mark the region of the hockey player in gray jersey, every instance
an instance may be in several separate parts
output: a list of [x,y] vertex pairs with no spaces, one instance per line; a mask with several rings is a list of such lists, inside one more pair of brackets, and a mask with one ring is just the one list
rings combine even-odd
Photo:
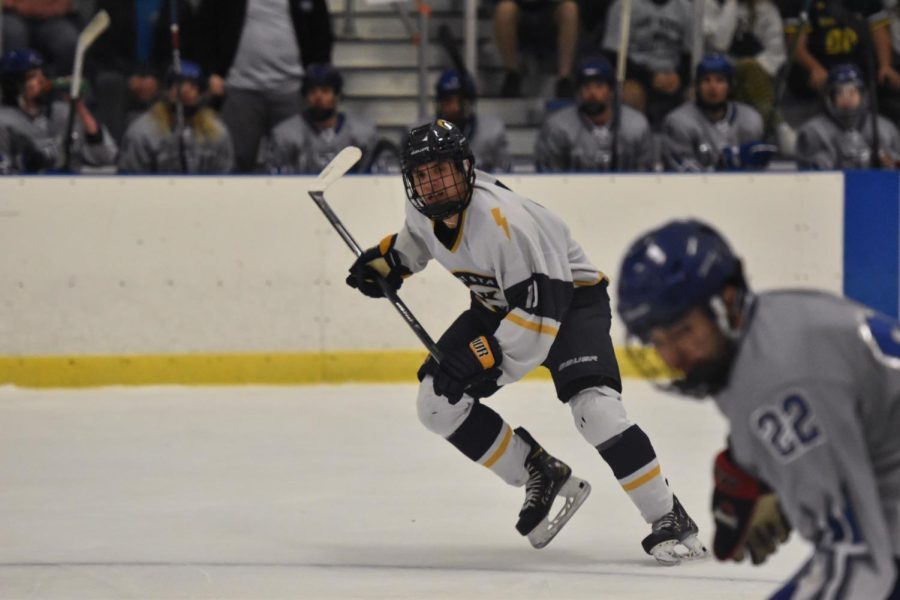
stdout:
[[720,53],[703,57],[696,67],[696,100],[686,102],[667,116],[663,124],[663,156],[667,170],[687,172],[757,169],[766,166],[776,148],[762,142],[764,127],[760,114],[751,106],[729,99],[735,87],[735,70],[729,59]]
[[[572,476],[570,467],[547,453],[524,428],[514,428],[480,400],[542,365],[550,370],[558,398],[570,407],[577,429],[611,467],[613,473],[652,529],[643,542],[644,550],[666,565],[705,555],[706,550],[697,539],[697,528],[670,490],[647,435],[627,417],[621,398],[621,379],[609,334],[610,314],[607,281],[572,238],[565,223],[538,204],[509,190],[493,177],[474,169],[473,155],[459,129],[443,120],[412,129],[403,148],[402,169],[407,198],[406,220],[400,232],[363,253],[352,266],[346,283],[375,298],[383,294],[375,278],[379,272],[396,290],[406,276],[422,270],[433,258],[469,288],[472,304],[436,342],[444,355],[439,364],[429,358],[419,371],[418,414],[423,424],[477,463],[487,467],[507,483],[526,487],[526,498],[515,528],[538,548],[547,544],[577,509],[589,491],[587,483]],[[549,514],[555,495],[565,498],[565,506],[555,516]]]
[[469,143],[470,147],[481,170],[489,172],[507,172],[511,170],[511,158],[509,153],[506,129],[504,123],[497,116],[476,113],[475,108],[477,93],[474,82],[468,75],[462,75],[454,69],[446,69],[435,84],[436,116],[451,122],[461,129]]
[[[156,102],[130,125],[123,136],[121,151],[118,158],[118,172],[125,174],[158,174],[162,173],[223,174],[231,172],[234,167],[235,157],[232,141],[226,126],[211,108],[204,106],[201,94],[205,79],[198,64],[188,61],[181,61],[181,72],[177,74],[171,68],[166,76],[167,89],[165,95]],[[183,128],[179,129],[176,113],[178,100],[182,105]]]
[[[823,97],[824,111],[803,124],[798,131],[797,156],[799,168],[810,169],[862,169],[873,167],[873,121],[869,104],[867,88],[861,72],[854,64],[843,64],[833,68],[829,73]],[[894,124],[879,114],[877,124],[879,144],[879,165],[886,168],[895,168],[900,160],[900,134]]]
[[728,447],[716,457],[713,514],[716,524],[713,548],[719,560],[741,560],[748,551],[754,563],[760,563],[786,539],[791,525],[814,546],[812,558],[772,597],[781,600],[879,600],[900,598],[897,576],[900,555],[900,323],[852,301],[825,292],[784,290],[753,294],[746,284],[741,263],[720,234],[707,224],[692,220],[671,222],[640,237],[628,249],[620,271],[617,308],[632,341],[654,347],[666,365],[680,374],[669,389],[696,397],[711,395],[730,424]]
[[645,116],[626,105],[622,104],[617,145],[617,165],[613,165],[613,143],[616,138],[614,112],[615,77],[611,66],[604,57],[584,59],[575,72],[577,87],[576,105],[558,110],[545,120],[535,146],[535,158],[537,170],[545,172],[584,171],[647,171],[653,169],[653,155],[649,125]]
[[376,140],[375,125],[368,118],[337,110],[344,80],[338,70],[328,64],[312,64],[307,67],[300,90],[306,106],[302,112],[279,123],[271,130],[266,167],[272,173],[319,173],[341,149],[349,145],[358,146],[364,153],[359,165],[363,168],[371,162]]
[[[69,104],[52,100],[51,85],[43,71],[43,58],[33,49],[20,49],[6,52],[0,60],[0,86],[2,93],[2,105],[0,109],[0,173],[39,173],[62,168],[64,161],[64,144],[70,108]],[[71,147],[72,159],[70,167],[76,170],[85,165],[100,167],[113,164],[117,150],[115,142],[106,130],[98,123],[84,103],[80,101],[73,107],[76,112]]]

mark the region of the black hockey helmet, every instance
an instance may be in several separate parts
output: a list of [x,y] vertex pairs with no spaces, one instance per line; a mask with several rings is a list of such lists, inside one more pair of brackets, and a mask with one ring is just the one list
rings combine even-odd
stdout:
[[[402,148],[401,167],[405,189],[409,202],[422,214],[432,219],[440,220],[462,212],[468,205],[471,200],[475,178],[474,169],[475,160],[467,140],[458,127],[443,119],[438,119],[430,123],[414,128],[410,131]],[[417,168],[427,163],[451,162],[463,180],[452,186],[458,189],[451,189],[444,182],[424,181],[417,174]],[[440,202],[429,202],[428,196],[424,197],[417,191],[425,185],[434,191],[434,187],[439,185],[438,193],[446,193],[447,198]]]
[[330,64],[324,63],[314,63],[307,66],[301,85],[301,94],[304,98],[313,87],[330,87],[338,97],[342,93],[343,79],[340,73],[335,67]]

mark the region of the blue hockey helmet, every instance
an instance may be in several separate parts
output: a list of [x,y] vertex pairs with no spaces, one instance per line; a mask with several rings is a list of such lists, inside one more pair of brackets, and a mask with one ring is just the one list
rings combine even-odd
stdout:
[[696,73],[695,80],[698,84],[704,76],[711,74],[719,74],[725,78],[728,83],[731,90],[734,90],[735,78],[735,70],[734,66],[729,58],[722,54],[709,54],[702,58],[696,67]]
[[460,74],[456,69],[446,69],[441,74],[435,85],[435,97],[440,100],[456,95],[474,102],[477,96],[477,92],[476,87],[470,76],[466,74]]
[[630,246],[623,261],[618,279],[617,310],[629,333],[646,341],[652,328],[673,323],[685,315],[694,307],[705,306],[730,283],[746,289],[740,260],[735,256],[725,239],[712,226],[697,220],[675,220],[644,234]]
[[301,94],[305,97],[313,87],[330,87],[334,92],[336,96],[342,94],[343,79],[340,73],[335,67],[330,64],[324,63],[315,63],[307,66],[303,79],[301,89]]
[[580,62],[575,74],[576,85],[580,87],[589,81],[596,81],[606,83],[612,87],[615,83],[615,73],[609,61],[605,57],[600,56],[586,58]]
[[43,58],[38,51],[28,48],[6,51],[0,59],[0,77],[7,78],[22,77],[29,71],[42,68],[44,64]]
[[[823,97],[826,112],[837,122],[844,127],[851,127],[858,126],[865,116],[869,112],[866,82],[862,72],[856,65],[849,63],[837,65],[830,70],[825,85],[825,93]],[[856,87],[859,92],[859,103],[855,106],[838,106],[836,100],[836,92],[846,86]]]
[[16,105],[26,76],[30,71],[43,68],[44,62],[40,53],[32,49],[25,48],[5,52],[0,59],[0,93],[4,105]]
[[202,69],[198,63],[186,60],[180,61],[180,73],[176,73],[174,66],[170,66],[166,72],[165,83],[169,87],[180,81],[187,81],[195,83],[200,90],[204,90],[206,81]]

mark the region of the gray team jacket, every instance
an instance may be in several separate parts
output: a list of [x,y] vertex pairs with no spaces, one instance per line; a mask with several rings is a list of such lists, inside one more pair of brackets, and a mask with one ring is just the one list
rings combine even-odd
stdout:
[[792,526],[816,547],[811,568],[800,577],[809,594],[795,598],[885,599],[895,577],[894,557],[900,557],[900,337],[898,322],[845,299],[821,292],[805,291],[781,291],[760,294],[752,310],[726,387],[714,400],[729,422],[733,457],[744,469],[772,485]]
[[[584,117],[578,110],[577,106],[571,106],[554,112],[545,120],[535,146],[535,160],[538,171],[546,172],[583,171],[610,171],[612,156],[613,133],[609,126],[598,127]],[[617,171],[645,171],[652,170],[654,162],[649,124],[645,116],[629,107],[622,105],[620,138],[617,145],[619,159]]]
[[318,174],[340,150],[349,145],[358,146],[363,152],[363,156],[358,165],[367,165],[376,142],[376,132],[374,123],[367,118],[347,113],[339,113],[337,125],[333,129],[319,130],[312,127],[302,115],[298,114],[283,121],[273,128],[270,136],[266,165],[269,172],[277,174]]
[[711,171],[721,169],[723,162],[722,148],[762,140],[764,131],[762,118],[755,109],[744,103],[732,101],[728,103],[725,116],[721,121],[714,123],[707,118],[694,101],[688,101],[667,115],[663,123],[663,159],[667,170],[686,172]]
[[[62,102],[54,102],[45,113],[33,118],[17,107],[4,106],[0,108],[0,173],[11,174],[25,171],[25,163],[30,162],[26,155],[40,156],[41,171],[62,167],[63,158],[63,144],[69,111],[69,105]],[[101,126],[102,135],[99,142],[93,143],[86,140],[83,127],[80,121],[76,116],[71,150],[73,159],[72,166],[76,169],[83,165],[100,166],[113,165],[118,147],[109,132]]]
[[[811,118],[798,129],[797,152],[798,166],[802,169],[824,170],[839,169],[855,169],[871,167],[872,143],[874,139],[871,116],[867,117],[861,129],[843,129],[826,115],[822,114]],[[895,161],[900,160],[900,134],[894,124],[879,114],[878,121],[880,152],[888,154]]]
[[159,114],[160,104],[136,118],[123,136],[121,152],[118,161],[118,172],[123,173],[185,173],[183,162],[187,165],[186,173],[201,174],[227,174],[234,168],[234,151],[231,138],[227,128],[211,109],[202,109],[193,119],[204,118],[209,130],[202,134],[194,127],[186,126],[183,131],[181,141],[168,122],[163,122]]

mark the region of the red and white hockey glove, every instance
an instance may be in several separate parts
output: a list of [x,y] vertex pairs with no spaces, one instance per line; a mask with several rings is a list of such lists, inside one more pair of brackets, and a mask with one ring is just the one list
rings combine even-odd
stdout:
[[433,373],[433,387],[436,394],[447,397],[451,404],[457,403],[470,386],[479,386],[489,381],[498,379],[500,373],[499,366],[503,360],[498,341],[491,334],[478,337],[465,346],[447,352]]
[[712,502],[715,530],[713,549],[716,558],[721,561],[732,560],[739,562],[745,557],[745,551],[749,551],[753,565],[762,564],[768,556],[776,552],[778,545],[787,541],[791,528],[779,505],[776,493],[767,485],[743,470],[731,459],[730,450],[725,449],[716,456],[714,473],[715,487]]

